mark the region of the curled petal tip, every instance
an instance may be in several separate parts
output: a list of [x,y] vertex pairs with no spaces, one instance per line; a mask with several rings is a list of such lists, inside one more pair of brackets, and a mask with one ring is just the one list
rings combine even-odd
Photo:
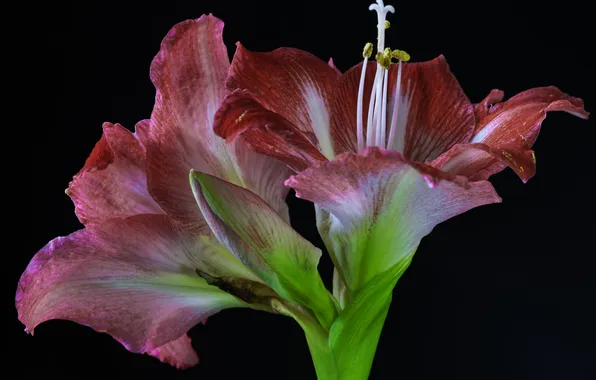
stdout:
[[290,187],[295,183],[295,179],[294,176],[290,176],[289,178],[284,181],[284,185],[288,187]]

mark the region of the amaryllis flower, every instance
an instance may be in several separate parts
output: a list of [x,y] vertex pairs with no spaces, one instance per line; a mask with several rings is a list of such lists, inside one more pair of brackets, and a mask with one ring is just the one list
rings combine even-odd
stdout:
[[316,268],[321,252],[289,227],[283,180],[290,174],[285,166],[270,158],[253,152],[242,143],[228,145],[212,132],[213,116],[224,96],[229,60],[222,38],[223,23],[211,15],[177,24],[168,34],[151,66],[151,78],[158,91],[151,119],[140,122],[134,134],[117,124],[104,123],[102,136],[82,169],[69,185],[67,192],[74,202],[77,216],[85,228],[50,242],[37,253],[20,279],[15,301],[19,317],[31,335],[38,324],[51,319],[67,319],[110,334],[130,351],[149,354],[178,367],[187,367],[198,363],[198,358],[186,333],[192,327],[224,308],[247,307],[294,316],[307,310],[318,323],[329,326],[334,318],[335,302],[323,285]]
[[[229,141],[244,141],[255,151],[276,158],[298,173],[285,182],[300,196],[315,203],[319,230],[335,264],[334,292],[344,308],[332,330],[329,343],[336,354],[340,373],[348,370],[356,378],[366,378],[374,349],[391,297],[391,289],[409,263],[420,242],[438,223],[478,206],[501,201],[487,178],[509,166],[526,182],[535,174],[536,161],[532,148],[548,111],[564,111],[583,118],[588,116],[580,99],[572,97],[553,87],[536,88],[521,93],[503,102],[503,91],[493,90],[481,103],[473,104],[467,97],[442,56],[427,62],[406,64],[410,57],[403,51],[385,48],[386,13],[395,11],[379,0],[369,8],[378,14],[377,64],[371,64],[372,44],[364,48],[364,61],[343,74],[309,53],[285,47],[268,53],[251,52],[238,44],[226,85],[230,93],[216,114],[215,132]],[[342,349],[342,345],[353,346],[352,353]]]

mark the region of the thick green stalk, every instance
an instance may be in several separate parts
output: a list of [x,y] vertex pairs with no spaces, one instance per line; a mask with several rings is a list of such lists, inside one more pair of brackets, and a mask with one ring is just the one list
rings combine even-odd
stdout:
[[318,380],[364,380],[368,379],[374,357],[383,326],[391,303],[393,289],[399,279],[410,263],[411,256],[388,270],[377,275],[362,288],[351,295],[349,302],[333,323],[329,331],[322,326],[313,313],[299,305],[275,299],[271,302],[273,309],[280,313],[294,318],[304,330],[317,375]]
[[275,299],[270,302],[274,310],[281,314],[291,317],[299,323],[305,333],[307,341],[316,372],[318,380],[339,380],[334,357],[328,343],[329,334],[313,314],[309,311],[297,305]]
[[[411,258],[407,258],[388,270],[376,276],[362,288],[351,295],[349,302],[341,312],[329,331],[326,346],[322,341],[325,332],[319,333],[308,331],[314,327],[308,324],[305,330],[318,375],[320,380],[332,379],[337,380],[364,380],[368,379],[383,326],[391,303],[393,290],[398,280],[410,264]],[[333,360],[333,365],[326,362]],[[320,373],[319,368],[326,370]],[[336,373],[331,373],[334,369]]]

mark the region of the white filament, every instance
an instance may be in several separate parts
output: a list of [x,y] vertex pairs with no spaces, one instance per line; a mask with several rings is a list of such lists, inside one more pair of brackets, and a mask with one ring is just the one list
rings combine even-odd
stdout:
[[396,91],[394,111],[392,117],[390,130],[389,137],[387,144],[387,149],[394,149],[394,144],[397,126],[399,108],[401,92],[401,84],[402,66],[402,62],[403,61],[399,60],[398,65],[398,71],[396,83]]
[[364,83],[366,75],[367,64],[368,62],[368,57],[364,57],[364,63],[363,61],[362,71],[359,84],[357,110],[357,151],[362,151],[365,147],[364,135],[363,128],[363,116],[362,111],[363,103]]
[[377,125],[376,141],[376,145],[385,148],[386,136],[386,118],[387,92],[388,70],[383,70],[384,72],[381,107],[380,114],[380,119]]
[[370,98],[369,105],[367,123],[367,137],[366,146],[370,146],[374,145],[375,137],[375,129],[373,123],[373,117],[375,109],[376,97],[376,93],[375,89],[377,86],[380,70],[377,69]]

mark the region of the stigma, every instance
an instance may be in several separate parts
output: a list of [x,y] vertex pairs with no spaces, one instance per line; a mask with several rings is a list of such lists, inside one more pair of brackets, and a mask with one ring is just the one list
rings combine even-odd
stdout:
[[[357,150],[361,151],[368,146],[377,146],[388,149],[393,149],[396,132],[398,108],[400,103],[402,62],[409,62],[410,56],[403,50],[392,50],[385,46],[385,30],[390,27],[390,22],[386,19],[387,13],[395,13],[394,7],[389,5],[385,6],[383,0],[376,0],[376,3],[370,5],[369,10],[377,12],[377,52],[375,56],[377,67],[368,108],[368,116],[366,122],[366,137],[364,131],[363,109],[364,85],[368,61],[372,54],[373,44],[367,43],[362,54],[364,59],[359,85],[357,107]],[[394,110],[392,120],[387,125],[387,102],[388,74],[393,59],[398,60],[398,70]]]

